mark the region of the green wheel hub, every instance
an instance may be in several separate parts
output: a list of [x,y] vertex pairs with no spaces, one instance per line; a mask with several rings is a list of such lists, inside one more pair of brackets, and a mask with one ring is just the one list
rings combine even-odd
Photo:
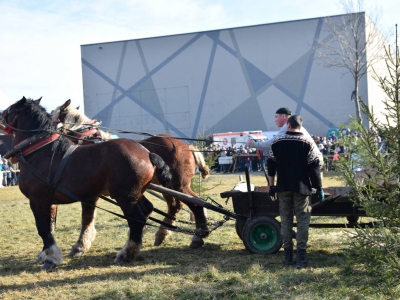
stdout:
[[266,223],[262,223],[254,226],[250,231],[250,241],[253,247],[254,247],[260,250],[268,250],[274,247],[276,244],[278,240],[278,234],[275,228],[270,224]]
[[268,216],[261,215],[257,215],[248,220],[243,231],[243,242],[247,250],[254,254],[272,254],[278,252],[282,245],[281,229],[279,222],[272,218]]

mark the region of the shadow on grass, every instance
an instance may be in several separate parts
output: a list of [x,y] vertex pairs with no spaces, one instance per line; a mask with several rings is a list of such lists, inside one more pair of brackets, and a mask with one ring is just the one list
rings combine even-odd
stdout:
[[[58,272],[70,272],[85,270],[99,269],[92,275],[80,275],[76,277],[66,279],[61,276],[53,276],[49,273],[50,280],[39,282],[23,284],[1,285],[0,291],[34,290],[39,287],[48,288],[56,287],[65,284],[84,284],[112,279],[117,281],[122,280],[139,279],[144,276],[158,275],[165,272],[173,276],[183,276],[201,273],[209,266],[213,266],[221,272],[232,272],[245,273],[251,265],[256,264],[260,265],[262,269],[277,276],[289,276],[282,274],[283,251],[270,255],[252,255],[246,249],[232,250],[221,250],[221,246],[214,244],[206,244],[203,248],[194,250],[186,247],[170,248],[166,246],[143,250],[140,256],[132,262],[121,266],[112,265],[116,253],[111,253],[96,255],[95,251],[73,259],[66,258],[63,264],[59,267]],[[333,267],[338,268],[345,277],[349,272],[344,253],[325,253],[323,250],[309,253],[309,258],[313,260],[313,269],[321,269]],[[21,273],[39,273],[41,267],[25,260],[15,260],[15,258],[4,258],[0,260],[1,270],[2,275],[17,275]],[[298,277],[299,282],[304,280],[305,271],[298,271],[293,267],[286,269],[293,272],[289,272],[292,279]],[[108,267],[117,268],[116,272],[102,274],[100,270]],[[323,281],[328,281],[329,277],[333,276],[334,272],[325,272]],[[357,286],[357,281],[349,281],[339,283],[351,286]],[[148,270],[142,270],[147,266]]]

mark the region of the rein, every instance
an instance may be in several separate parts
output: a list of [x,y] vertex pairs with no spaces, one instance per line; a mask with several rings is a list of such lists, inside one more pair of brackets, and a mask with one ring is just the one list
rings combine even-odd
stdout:
[[[72,141],[77,140],[77,144],[81,144],[85,141],[90,141],[90,139],[93,139],[92,142],[94,143],[98,142],[94,140],[95,139],[101,141],[105,141],[101,136],[99,126],[90,124],[84,124],[81,128],[73,130],[60,127],[65,132],[61,133],[61,134],[67,137]],[[149,144],[164,148],[173,149],[167,146],[161,145],[144,140],[132,140],[142,144]],[[185,139],[187,138],[182,138],[167,136],[160,136],[154,135],[147,133],[141,133],[143,135],[148,135],[152,137],[166,138],[171,139]],[[181,151],[198,152],[204,153],[205,152],[215,152],[217,151],[197,150],[188,150],[186,149],[174,148]],[[63,123],[58,123],[61,124]]]
[[[146,136],[153,137],[164,137],[145,132],[140,132],[130,131],[120,130],[113,128],[101,126],[96,126],[96,128],[97,128],[108,131],[109,132],[116,133],[129,134],[133,134]],[[207,142],[211,142],[208,140],[191,138],[177,137],[170,136],[169,138],[174,139],[185,140],[190,141]],[[68,124],[78,124],[76,123],[65,123]],[[83,126],[88,124],[82,124]]]
[[[60,134],[54,134],[48,137],[49,132],[47,132],[37,136],[36,135],[28,139],[23,141],[17,145],[3,157],[10,158],[13,163],[18,161],[29,169],[29,171],[53,189],[57,190],[75,200],[102,210],[124,219],[127,220],[134,220],[149,226],[157,227],[157,225],[149,224],[133,218],[129,218],[122,215],[87,202],[85,199],[73,193],[58,183],[61,177],[63,171],[71,155],[79,145],[73,145],[69,147],[58,166],[55,174],[53,178],[44,175],[39,172],[30,164],[26,160],[24,156],[28,155],[41,148],[57,140],[60,136]],[[159,220],[149,216],[148,219],[169,229],[175,231],[186,232],[190,234],[200,234],[196,231],[183,229]],[[175,221],[176,218],[153,207],[153,211],[163,216],[171,219]],[[119,206],[116,202],[102,195],[99,195],[100,198],[114,205]]]
[[[73,193],[60,184],[58,182],[61,176],[63,170],[70,156],[75,149],[80,146],[74,145],[68,149],[58,167],[55,176],[51,178],[45,176],[39,172],[31,165],[26,161],[22,153],[18,151],[17,156],[20,162],[30,170],[32,174],[33,174],[52,188],[57,190],[75,200],[91,206],[95,207],[119,217],[128,220],[133,220],[145,224],[145,225],[157,227],[157,225],[149,224],[145,222],[131,218],[125,216],[103,208],[85,201],[87,200]],[[161,221],[149,216],[148,219],[175,231],[179,230],[178,226],[171,225],[162,221]],[[100,198],[117,206],[119,205],[116,202],[104,196],[99,195]],[[175,220],[175,218],[157,209],[152,209],[157,213]]]
[[[53,191],[57,190],[67,196],[79,202],[101,209],[121,218],[128,220],[133,220],[149,226],[157,227],[157,225],[151,224],[110,211],[93,204],[89,203],[83,198],[73,193],[60,184],[59,183],[62,173],[71,155],[78,145],[69,146],[58,166],[54,177],[46,176],[39,172],[37,169],[27,162],[24,156],[26,156],[43,147],[59,139],[63,133],[54,133],[50,135],[54,130],[49,128],[43,129],[34,129],[30,130],[20,129],[13,126],[20,112],[26,109],[28,106],[18,109],[11,110],[11,105],[5,113],[0,116],[0,120],[6,125],[6,132],[12,135],[13,131],[27,132],[44,131],[42,133],[26,139],[18,144],[3,157],[10,158],[12,162],[17,162],[18,160],[35,176],[46,183]],[[202,230],[193,230],[183,229],[148,216],[148,219],[172,230],[191,234],[200,235]],[[118,206],[116,202],[101,195],[98,197]],[[156,209],[152,210],[174,220],[176,219],[171,216]],[[7,117],[14,112],[15,115],[13,121],[8,124]]]

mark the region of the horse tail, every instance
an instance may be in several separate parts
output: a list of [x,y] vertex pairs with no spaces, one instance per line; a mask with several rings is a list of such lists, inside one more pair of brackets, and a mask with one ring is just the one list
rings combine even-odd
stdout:
[[157,177],[160,184],[164,186],[168,186],[170,183],[172,179],[172,175],[170,169],[170,168],[163,160],[160,156],[154,153],[150,152],[149,155],[151,163],[156,167]]
[[210,173],[210,170],[205,161],[203,154],[200,152],[198,150],[197,146],[191,145],[189,145],[189,149],[192,150],[192,153],[195,160],[195,162],[198,167],[202,177],[204,179],[208,177]]

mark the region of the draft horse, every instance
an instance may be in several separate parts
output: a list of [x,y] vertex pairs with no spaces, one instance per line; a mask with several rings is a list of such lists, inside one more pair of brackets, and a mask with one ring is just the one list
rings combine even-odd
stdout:
[[166,185],[171,178],[168,167],[158,155],[152,153],[136,142],[126,139],[111,140],[106,142],[82,146],[76,146],[68,139],[52,130],[52,121],[51,117],[40,104],[40,99],[36,100],[27,99],[24,97],[3,111],[1,116],[8,133],[14,133],[17,146],[7,155],[14,160],[20,160],[20,171],[19,186],[21,191],[29,200],[30,206],[35,218],[37,230],[43,241],[43,248],[38,257],[37,263],[42,263],[42,269],[49,271],[53,270],[62,260],[62,253],[55,240],[54,233],[55,217],[58,204],[66,204],[82,201],[82,221],[85,231],[81,233],[81,238],[90,242],[94,238],[89,225],[94,220],[93,209],[97,202],[100,195],[108,195],[115,199],[127,220],[129,227],[128,240],[116,256],[115,263],[128,262],[138,255],[142,242],[142,232],[146,221],[153,209],[151,202],[145,198],[143,194],[156,173],[158,180]]
[[[188,145],[183,141],[174,138],[168,134],[162,134],[138,141],[142,145],[150,151],[159,155],[170,168],[172,175],[172,179],[169,188],[199,198],[199,197],[190,187],[191,181],[195,173],[195,168],[197,164],[203,179],[206,178],[210,172],[209,168],[206,164],[203,156],[194,145]],[[71,107],[71,100],[67,100],[63,105],[57,107],[52,113],[53,122],[61,122],[66,129],[75,130],[79,130],[83,127],[91,128],[90,125],[96,120],[92,120],[82,113],[76,108]],[[200,248],[204,243],[203,238],[208,236],[208,227],[204,208],[190,203],[184,202],[194,214],[198,234],[193,236],[190,246],[192,248]],[[181,200],[168,194],[163,194],[168,207],[168,214],[174,217],[184,208]],[[93,132],[93,128],[85,132],[92,134],[89,136],[82,132],[77,134],[77,138],[85,138],[91,141],[100,139],[107,140],[111,138],[110,133],[97,129]],[[155,240],[154,245],[158,247],[172,232],[161,225],[155,234]],[[70,255],[81,254],[88,251],[90,246],[86,245],[75,253],[71,252]],[[174,225],[175,221],[165,216],[163,222]],[[94,221],[88,225],[92,226],[90,230],[94,230]],[[71,139],[78,143],[79,139]],[[82,227],[82,231],[87,230]]]

